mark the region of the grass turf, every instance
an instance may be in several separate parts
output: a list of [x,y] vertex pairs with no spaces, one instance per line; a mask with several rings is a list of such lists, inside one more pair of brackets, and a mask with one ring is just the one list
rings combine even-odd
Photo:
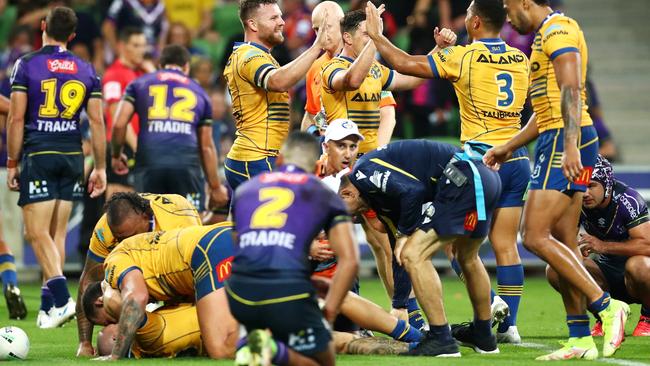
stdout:
[[[566,339],[567,332],[564,320],[564,312],[560,297],[548,286],[543,278],[527,278],[518,320],[518,327],[523,338],[524,346],[500,345],[501,354],[495,355],[480,355],[468,348],[461,348],[463,358],[457,359],[414,358],[390,356],[356,356],[342,355],[337,357],[338,364],[379,366],[388,365],[430,365],[434,364],[459,365],[521,365],[534,363],[535,357],[559,346],[558,341]],[[89,359],[77,359],[74,355],[77,344],[76,325],[74,321],[61,328],[49,330],[38,329],[34,323],[40,299],[40,286],[24,284],[21,288],[28,306],[29,315],[26,320],[18,321],[8,320],[6,307],[4,301],[0,301],[0,325],[15,325],[26,331],[31,341],[31,349],[26,363],[31,364],[64,365],[87,363]],[[628,337],[614,359],[591,361],[580,361],[580,365],[611,363],[629,366],[644,365],[650,366],[650,338]],[[465,321],[470,319],[472,315],[468,297],[462,283],[454,277],[445,277],[443,281],[445,306],[450,323]],[[360,293],[388,309],[389,302],[379,281],[374,279],[363,279]],[[170,362],[181,364],[204,364],[231,365],[232,361],[214,361],[197,358],[193,359],[176,359]],[[636,325],[639,315],[639,305],[632,305],[632,314],[626,328],[629,336]],[[170,360],[163,359],[135,360],[120,362],[124,364],[136,362],[151,365],[168,365]],[[71,285],[71,293],[76,294],[76,283]],[[597,338],[596,343],[601,350],[602,338]]]

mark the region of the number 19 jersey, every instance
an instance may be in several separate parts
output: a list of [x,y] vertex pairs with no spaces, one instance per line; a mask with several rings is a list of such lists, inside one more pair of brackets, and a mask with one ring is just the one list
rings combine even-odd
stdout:
[[39,50],[28,54],[22,57],[15,63],[11,77],[12,93],[19,92],[27,93],[27,108],[25,114],[24,152],[28,153],[36,151],[65,152],[81,152],[81,134],[79,126],[82,107],[85,107],[89,98],[101,98],[101,84],[92,66],[79,58],[61,46],[45,46]]
[[508,46],[502,39],[481,39],[469,45],[448,47],[428,57],[434,76],[450,80],[453,84],[459,101],[461,118],[461,142],[472,140],[483,142],[492,145],[502,145],[520,130],[521,111],[526,99],[529,81],[529,62],[526,56],[518,49]]

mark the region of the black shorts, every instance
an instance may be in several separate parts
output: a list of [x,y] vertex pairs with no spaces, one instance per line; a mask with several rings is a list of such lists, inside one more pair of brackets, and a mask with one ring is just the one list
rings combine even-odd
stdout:
[[232,314],[249,332],[255,329],[270,329],[274,338],[285,343],[289,347],[302,354],[310,356],[327,350],[331,337],[329,326],[318,306],[314,289],[310,282],[292,282],[286,281],[270,283],[266,279],[244,277],[234,274],[226,283],[229,306]]
[[32,203],[53,200],[61,200],[70,201],[82,199],[85,191],[84,178],[84,158],[82,152],[32,152],[24,154],[21,164],[20,179],[20,194],[18,205],[22,206]]
[[625,284],[625,268],[626,260],[612,260],[602,256],[598,256],[594,261],[601,270],[608,285],[610,294],[612,298],[628,303],[640,303],[639,299],[635,298],[628,293]]
[[482,221],[478,220],[474,182],[472,169],[466,161],[460,161],[453,164],[467,177],[467,181],[460,187],[456,186],[453,182],[449,182],[444,175],[440,177],[437,186],[437,190],[433,203],[433,213],[429,222],[424,222],[420,227],[423,231],[433,228],[440,237],[465,235],[471,238],[481,238],[487,236],[493,212],[497,205],[501,192],[501,183],[498,173],[491,170],[479,162],[474,162],[481,176],[484,194],[486,215],[487,219]]
[[106,171],[107,175],[107,184],[118,184],[129,187],[134,187],[134,178],[133,167],[131,164],[134,160],[134,153],[132,149],[127,145],[125,145],[123,150],[129,161],[129,173],[123,175],[119,175],[114,172],[111,167],[112,162],[111,147],[109,142],[107,145],[107,153],[106,157],[107,161],[107,167]]
[[166,194],[177,194],[184,197],[200,211],[204,210],[205,205],[204,182],[203,176],[200,168],[182,168],[136,167],[135,174],[135,188],[137,192],[145,193]]

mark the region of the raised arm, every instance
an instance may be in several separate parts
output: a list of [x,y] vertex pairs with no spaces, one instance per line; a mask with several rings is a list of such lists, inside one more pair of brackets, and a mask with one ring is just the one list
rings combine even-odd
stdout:
[[358,89],[365,80],[374,61],[374,57],[376,50],[373,42],[369,41],[359,55],[348,69],[341,69],[341,71],[335,73],[331,81],[328,86],[335,91],[350,91]]

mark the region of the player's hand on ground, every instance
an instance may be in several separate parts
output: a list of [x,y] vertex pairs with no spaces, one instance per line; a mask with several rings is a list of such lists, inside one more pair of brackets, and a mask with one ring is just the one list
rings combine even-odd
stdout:
[[561,165],[564,176],[571,182],[572,182],[579,178],[582,173],[583,167],[581,162],[580,151],[577,146],[569,145],[565,146],[565,150],[562,155]]
[[88,188],[87,188],[91,198],[97,198],[105,192],[107,183],[106,172],[104,169],[99,169],[95,168],[91,173],[88,180]]
[[321,262],[328,260],[334,257],[334,253],[331,249],[327,240],[314,240],[310,248],[310,257],[314,260]]
[[229,198],[227,189],[224,185],[220,185],[217,189],[211,189],[209,195],[208,209],[211,210],[221,208],[227,205]]
[[457,39],[457,35],[451,30],[447,28],[440,29],[437,27],[435,27],[434,32],[434,38],[438,47],[442,49],[451,46],[455,45]]
[[381,14],[384,10],[384,6],[383,4],[378,8],[371,2],[369,0],[366,4],[366,30],[369,36],[372,40],[379,38],[383,31],[383,22],[381,18]]
[[78,357],[90,357],[95,356],[95,351],[91,343],[89,342],[81,342],[78,347],[76,355]]
[[603,253],[605,246],[604,242],[595,237],[591,235],[583,232],[580,236],[578,243],[583,256],[587,256],[592,253],[599,254]]
[[124,175],[128,174],[129,170],[128,165],[128,158],[125,154],[121,154],[119,158],[113,157],[111,159],[111,166],[114,172],[119,175]]
[[18,168],[7,168],[7,184],[8,188],[12,191],[19,191],[19,173]]
[[502,146],[493,147],[486,152],[483,157],[483,163],[488,167],[494,170],[498,170],[501,164],[508,160],[512,155],[512,151],[509,150],[502,145]]

